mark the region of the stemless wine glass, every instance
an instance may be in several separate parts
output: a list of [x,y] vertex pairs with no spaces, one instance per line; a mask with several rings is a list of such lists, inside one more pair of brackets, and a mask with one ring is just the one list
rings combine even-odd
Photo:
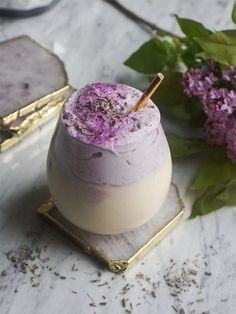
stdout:
[[74,93],[63,106],[50,146],[48,154],[48,183],[52,198],[58,209],[65,218],[78,227],[99,234],[117,234],[131,230],[147,222],[162,206],[169,189],[171,178],[172,165],[170,153],[167,141],[161,125],[159,111],[155,104],[150,100],[145,108],[138,110],[139,112],[129,113],[130,110],[142,93],[134,88],[126,85],[97,83],[89,85]]

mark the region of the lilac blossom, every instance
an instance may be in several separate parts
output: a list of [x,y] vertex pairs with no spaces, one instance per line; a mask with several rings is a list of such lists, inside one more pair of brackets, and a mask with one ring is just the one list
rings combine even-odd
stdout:
[[200,68],[189,68],[183,75],[183,82],[184,91],[188,97],[192,97],[194,96],[199,98],[201,102],[203,110],[206,116],[206,120],[203,127],[207,140],[210,145],[226,145],[228,157],[234,162],[236,162],[236,93],[235,89],[236,85],[236,67],[230,67],[219,69],[215,66],[213,62],[209,62]]
[[204,125],[203,129],[207,137],[208,143],[212,145],[221,145],[225,144],[225,134],[226,132],[225,125],[220,124],[213,122],[209,119],[208,118],[204,124]]
[[236,162],[236,112],[234,112],[234,114],[230,116],[228,123],[228,126],[226,135],[226,139],[228,156],[232,161]]
[[189,97],[194,96],[196,96],[202,99],[205,95],[207,90],[217,81],[217,77],[215,76],[213,72],[209,72],[208,74],[204,68],[204,72],[207,74],[203,74],[203,71],[199,68],[193,68],[195,69],[190,68],[188,71],[183,74],[184,91]]

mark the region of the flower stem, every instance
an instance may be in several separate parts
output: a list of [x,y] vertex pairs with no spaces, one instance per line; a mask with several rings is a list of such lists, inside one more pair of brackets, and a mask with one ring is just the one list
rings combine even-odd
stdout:
[[119,11],[138,24],[144,27],[148,28],[149,32],[153,33],[151,32],[155,31],[160,36],[168,36],[174,39],[175,38],[176,40],[176,38],[180,39],[181,37],[173,33],[161,28],[155,24],[139,16],[122,5],[119,1],[115,0],[102,0],[104,1],[116,8]]

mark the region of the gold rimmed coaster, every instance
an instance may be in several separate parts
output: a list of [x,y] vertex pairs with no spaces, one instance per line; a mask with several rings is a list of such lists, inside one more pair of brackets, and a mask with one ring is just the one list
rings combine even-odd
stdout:
[[7,125],[13,121],[35,110],[40,108],[56,97],[63,95],[64,90],[68,88],[68,78],[62,61],[53,53],[26,35],[4,41],[0,43],[0,62],[1,66],[0,87],[0,125]]
[[42,125],[58,114],[66,98],[72,93],[73,89],[69,86],[64,90],[64,94],[59,97],[56,97],[53,101],[49,102],[38,110],[34,110],[33,112],[19,118],[8,125],[8,126],[0,128],[0,153],[8,149],[20,141],[26,136],[36,129],[38,127]]
[[0,62],[1,66],[0,85],[0,152],[4,151],[23,139],[26,135],[32,132],[36,128],[50,119],[58,113],[65,99],[71,94],[73,90],[68,83],[68,79],[63,62],[54,54],[27,36],[22,36],[13,38],[0,43]]
[[96,257],[101,261],[113,272],[118,273],[123,272],[131,265],[158,243],[168,232],[172,230],[175,225],[181,221],[184,213],[184,204],[181,198],[180,198],[178,189],[176,185],[172,183],[169,190],[165,203],[157,214],[145,224],[132,231],[117,235],[101,235],[88,232],[81,229],[68,222],[60,213],[51,199],[44,202],[37,210],[38,214],[53,224],[67,236],[73,240],[87,253]]

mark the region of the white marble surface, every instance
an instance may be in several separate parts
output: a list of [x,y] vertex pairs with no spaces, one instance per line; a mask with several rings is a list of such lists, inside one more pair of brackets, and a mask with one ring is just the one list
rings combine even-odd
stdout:
[[[236,313],[236,208],[226,208],[210,215],[190,221],[185,220],[169,235],[145,257],[126,273],[125,278],[103,271],[99,282],[90,282],[98,277],[96,271],[102,267],[84,254],[72,243],[39,219],[34,210],[48,195],[45,166],[46,155],[51,135],[55,124],[55,120],[30,135],[20,144],[0,155],[0,271],[6,271],[6,276],[0,276],[0,313],[22,314],[89,313],[127,313],[120,302],[123,297],[128,298],[133,306],[132,313],[176,313],[172,305],[177,309],[183,308],[186,313],[225,313],[232,314]],[[77,87],[93,81],[121,81],[139,86],[143,83],[141,77],[121,64],[149,35],[102,0],[65,0],[49,12],[37,17],[13,20],[0,18],[0,40],[23,34],[27,34],[55,51],[65,62],[71,83]],[[168,0],[127,0],[121,2],[141,15],[173,31],[178,31],[171,13],[175,13],[201,20],[208,26],[216,29],[232,26],[229,17],[233,1],[223,0],[212,1]],[[6,257],[6,252],[18,250],[21,245],[26,245],[34,251],[47,245],[47,249],[41,253],[42,258],[51,258],[42,261],[35,259],[40,268],[35,272],[41,276],[34,280],[36,286],[32,288],[31,273],[23,274]],[[179,185],[186,204],[188,216],[192,195],[186,190],[197,165],[197,159],[177,161],[174,166],[174,179]],[[179,286],[189,283],[189,287],[184,288],[178,299],[175,295],[175,289],[168,278],[179,275],[183,268],[198,270],[179,282]],[[151,282],[158,282],[156,297],[143,289],[154,290],[148,279],[136,278],[139,271],[150,277]],[[123,296],[122,289],[128,282],[131,289]],[[92,297],[97,306],[93,308],[88,294]],[[165,276],[173,263],[175,263],[169,276]],[[78,271],[71,271],[74,263]],[[54,272],[66,277],[59,278]],[[106,305],[98,304],[106,301]]]

